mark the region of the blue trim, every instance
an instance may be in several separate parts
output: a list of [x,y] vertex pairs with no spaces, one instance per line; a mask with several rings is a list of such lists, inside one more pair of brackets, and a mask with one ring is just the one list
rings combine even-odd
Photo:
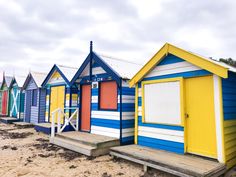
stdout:
[[59,73],[68,85],[70,85],[70,83],[68,79],[66,77],[58,67],[55,63],[54,65],[47,76],[46,77],[42,84],[42,87],[45,87],[50,78],[55,71],[58,71]]
[[118,129],[120,129],[120,121],[118,120],[111,120],[103,119],[91,118],[91,125],[103,127]]
[[138,126],[143,126],[157,128],[167,129],[171,130],[175,130],[184,131],[184,127],[180,126],[165,125],[161,124],[156,124],[146,123],[142,123],[142,116],[138,116]]
[[152,148],[164,150],[173,152],[181,154],[184,154],[184,143],[175,142],[171,141],[158,139],[141,136],[138,136],[138,144],[144,146],[150,147]]
[[171,74],[159,76],[150,77],[146,78],[145,77],[142,81],[154,80],[163,79],[169,78],[180,77],[188,78],[193,77],[197,77],[202,76],[211,75],[213,74],[208,71],[204,70],[198,70],[196,71],[183,72],[181,73]]
[[93,58],[102,68],[114,78],[115,81],[116,79],[117,84],[120,84],[120,80],[121,76],[115,71],[107,64],[106,63],[104,60],[95,53],[93,51],[94,56],[93,54],[94,57]]
[[163,65],[173,64],[175,63],[182,62],[186,61],[174,55],[170,54],[169,54],[161,60],[159,64],[157,64],[158,66]]

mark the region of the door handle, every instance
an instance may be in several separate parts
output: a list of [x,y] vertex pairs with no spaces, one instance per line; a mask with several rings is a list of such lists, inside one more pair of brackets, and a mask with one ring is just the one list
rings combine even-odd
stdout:
[[189,114],[185,113],[185,118],[189,118]]

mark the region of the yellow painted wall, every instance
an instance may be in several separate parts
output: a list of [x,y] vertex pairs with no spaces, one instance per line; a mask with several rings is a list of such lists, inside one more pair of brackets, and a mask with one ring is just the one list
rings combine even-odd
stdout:
[[230,168],[234,165],[236,164],[236,120],[228,120],[224,121],[224,126],[225,144],[225,152],[227,167]]

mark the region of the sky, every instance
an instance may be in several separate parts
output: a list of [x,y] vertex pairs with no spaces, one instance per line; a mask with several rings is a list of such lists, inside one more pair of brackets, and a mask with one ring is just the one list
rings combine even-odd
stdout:
[[167,42],[206,57],[221,58],[236,58],[236,1],[232,0],[157,0],[92,0],[0,0],[0,79],[3,71],[8,75],[26,75],[29,71],[48,72],[54,64],[60,64],[70,66],[79,67],[89,53],[89,42],[93,40],[94,51],[100,54],[111,56],[143,64],[147,61]]

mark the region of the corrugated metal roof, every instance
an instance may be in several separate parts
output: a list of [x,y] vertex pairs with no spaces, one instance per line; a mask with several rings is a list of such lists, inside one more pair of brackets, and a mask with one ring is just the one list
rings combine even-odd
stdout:
[[13,79],[13,77],[11,76],[5,76],[5,80],[7,87],[9,87]]
[[70,82],[76,73],[78,69],[78,68],[68,66],[60,65],[56,65],[68,80]]
[[47,73],[33,72],[31,71],[30,73],[32,76],[38,87],[41,87],[42,84],[47,75]]
[[110,56],[107,56],[102,54],[98,54],[96,53],[100,58],[102,60],[121,77],[124,79],[130,79],[141,69],[143,65],[133,62],[128,61],[126,60],[114,58]]

